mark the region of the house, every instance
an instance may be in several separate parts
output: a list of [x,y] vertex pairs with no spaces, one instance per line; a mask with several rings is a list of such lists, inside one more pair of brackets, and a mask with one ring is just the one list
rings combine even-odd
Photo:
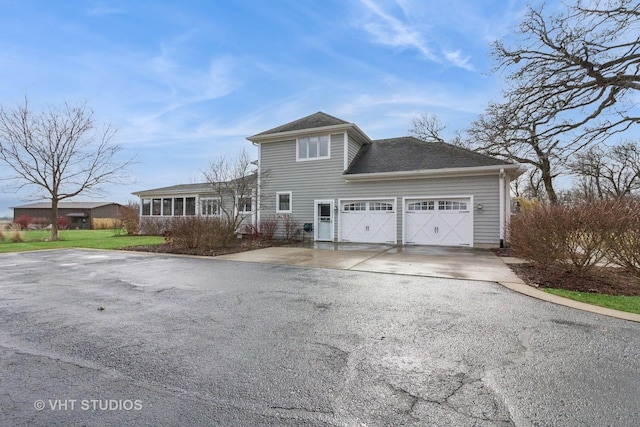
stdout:
[[[91,229],[93,220],[99,218],[118,218],[121,205],[113,202],[59,202],[58,207],[58,217],[65,217],[69,219],[68,229]],[[51,202],[40,202],[13,207],[14,214],[13,217],[14,222],[22,216],[27,216],[33,218],[44,218],[49,220],[52,214],[51,209]]]
[[258,147],[258,224],[263,217],[289,215],[299,222],[310,224],[316,241],[479,247],[498,247],[504,244],[504,233],[510,213],[510,181],[524,172],[520,166],[444,143],[425,142],[412,137],[371,140],[356,124],[319,112],[246,138]]
[[[504,244],[504,232],[510,213],[510,180],[524,173],[519,164],[510,163],[444,143],[425,142],[412,137],[372,140],[356,124],[319,112],[246,138],[258,147],[257,178],[252,195],[243,194],[241,206],[248,222],[259,225],[263,220],[280,221],[279,235],[283,236],[285,223],[308,230],[316,241],[401,244],[406,245],[438,245],[472,247],[498,247]],[[174,216],[193,215],[217,216],[224,204],[213,192],[209,183],[172,186],[133,193],[141,198],[141,219],[166,219]]]

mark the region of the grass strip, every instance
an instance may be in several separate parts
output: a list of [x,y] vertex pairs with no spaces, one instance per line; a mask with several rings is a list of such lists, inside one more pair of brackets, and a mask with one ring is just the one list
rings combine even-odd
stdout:
[[545,288],[543,291],[556,295],[578,301],[613,309],[638,314],[640,314],[640,296],[624,296],[606,295],[590,293],[579,292],[553,288]]

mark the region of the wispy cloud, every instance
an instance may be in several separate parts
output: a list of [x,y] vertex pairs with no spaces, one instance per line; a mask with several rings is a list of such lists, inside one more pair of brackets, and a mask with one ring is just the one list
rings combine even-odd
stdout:
[[439,60],[431,51],[426,44],[419,32],[406,23],[387,13],[380,7],[371,0],[359,0],[371,13],[369,21],[363,23],[363,28],[373,36],[378,43],[394,47],[407,48],[412,48],[416,49],[427,59],[438,62]]
[[396,6],[401,12],[396,16],[387,11],[373,0],[359,0],[369,12],[361,26],[364,30],[374,37],[375,42],[384,45],[400,48],[415,49],[426,59],[437,63],[447,63],[466,70],[473,70],[470,60],[470,56],[464,56],[460,50],[451,50],[442,48],[436,49],[442,51],[441,55],[434,52],[434,48],[427,43],[427,30],[432,27],[423,23],[419,26],[407,19],[411,14],[411,5],[400,0],[396,0]]

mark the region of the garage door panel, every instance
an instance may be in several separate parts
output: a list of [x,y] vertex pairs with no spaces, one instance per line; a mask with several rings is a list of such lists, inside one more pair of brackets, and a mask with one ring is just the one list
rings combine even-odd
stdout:
[[422,244],[435,244],[436,241],[431,230],[435,227],[434,224],[436,216],[434,214],[422,213],[408,213],[405,216],[406,225],[405,223],[406,242],[411,244],[419,242]]
[[451,199],[410,200],[405,205],[405,243],[410,244],[439,245],[448,246],[473,246],[473,219],[472,214],[468,209],[470,205],[470,199],[460,198]]
[[397,238],[396,213],[393,209],[393,200],[387,199],[381,199],[377,200],[357,201],[344,201],[341,203],[340,216],[340,237],[341,241],[368,243],[396,243]]

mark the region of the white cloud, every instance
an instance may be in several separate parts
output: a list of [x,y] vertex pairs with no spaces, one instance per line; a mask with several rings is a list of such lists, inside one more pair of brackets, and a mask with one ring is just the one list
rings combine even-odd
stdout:
[[466,69],[473,72],[474,68],[469,62],[470,57],[468,56],[463,58],[461,53],[458,49],[457,51],[444,52],[444,55],[447,60],[455,65],[460,68]]
[[438,62],[438,58],[433,54],[424,41],[420,33],[409,25],[389,14],[371,0],[360,0],[363,5],[372,13],[372,20],[364,23],[363,28],[372,35],[373,35],[378,43],[395,47],[407,48],[409,47],[417,49],[427,59]]

